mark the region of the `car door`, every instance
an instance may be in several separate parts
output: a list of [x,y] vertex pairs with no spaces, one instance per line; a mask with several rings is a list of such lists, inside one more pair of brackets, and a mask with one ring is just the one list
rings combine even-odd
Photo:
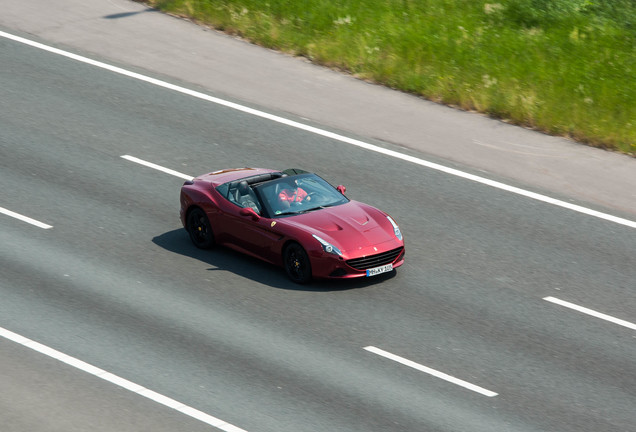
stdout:
[[275,258],[272,248],[282,237],[274,228],[273,220],[265,217],[260,217],[256,220],[250,215],[241,215],[239,212],[239,216],[233,220],[234,230],[233,237],[236,245],[248,252],[258,257],[267,261],[274,262]]
[[[231,185],[227,194],[229,206],[226,206],[224,218],[225,243],[232,247],[254,255],[266,260],[272,261],[272,257],[271,248],[274,241],[281,236],[275,233],[271,224],[271,219],[259,215],[262,205],[256,195],[250,190],[251,199],[246,202],[253,203],[255,200],[258,204],[256,207],[246,204],[242,207],[241,203],[246,203],[241,197],[238,191],[238,185]],[[241,214],[245,208],[252,208],[256,212],[248,214]]]

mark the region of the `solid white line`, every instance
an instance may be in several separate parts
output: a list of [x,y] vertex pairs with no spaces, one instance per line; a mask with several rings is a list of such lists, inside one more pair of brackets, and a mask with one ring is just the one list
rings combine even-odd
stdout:
[[489,397],[493,397],[499,394],[475,385],[444,373],[417,363],[407,359],[388,352],[373,346],[368,346],[363,349],[410,367],[447,381],[457,385]]
[[563,306],[594,317],[608,321],[631,329],[636,331],[636,324],[620,319],[611,316],[603,313],[598,312],[588,308],[584,307],[562,300],[550,296],[543,298],[543,299],[549,302]]
[[18,213],[14,212],[0,206],[0,213],[1,213],[14,218],[30,224],[38,227],[44,229],[51,229],[52,226],[41,222]]
[[8,330],[0,327],[0,336],[36,351],[74,367],[85,372],[109,382],[182,413],[226,432],[248,432],[210,415],[183,404],[175,400],[155,392],[132,382],[58,351]]
[[163,167],[159,165],[128,155],[122,155],[121,157],[127,160],[161,171],[186,180],[192,180],[193,176],[175,171],[171,169]]
[[636,221],[629,220],[556,199],[468,173],[371,144],[274,115],[179,86],[111,65],[81,56],[8,33],[0,31],[0,36],[40,49],[69,58],[164,88],[204,100],[252,115],[263,118],[325,137],[372,151],[462,178],[503,190],[543,202],[633,228],[636,228]]

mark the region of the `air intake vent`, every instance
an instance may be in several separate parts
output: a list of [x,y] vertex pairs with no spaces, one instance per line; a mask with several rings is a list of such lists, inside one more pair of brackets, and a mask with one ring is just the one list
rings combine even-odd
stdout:
[[352,259],[345,262],[348,264],[348,265],[358,270],[364,270],[392,263],[402,254],[404,247],[399,248],[395,249],[382,253],[361,258]]

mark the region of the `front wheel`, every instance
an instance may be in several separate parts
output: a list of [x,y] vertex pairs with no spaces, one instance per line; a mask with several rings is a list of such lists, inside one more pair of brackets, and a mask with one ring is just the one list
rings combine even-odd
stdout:
[[199,248],[204,249],[210,249],[215,243],[212,229],[208,217],[202,209],[198,208],[194,208],[188,215],[187,219],[186,228],[194,245]]
[[302,246],[297,243],[290,243],[285,249],[283,255],[283,260],[285,269],[288,276],[293,282],[300,284],[306,284],[310,282],[312,277],[310,260]]

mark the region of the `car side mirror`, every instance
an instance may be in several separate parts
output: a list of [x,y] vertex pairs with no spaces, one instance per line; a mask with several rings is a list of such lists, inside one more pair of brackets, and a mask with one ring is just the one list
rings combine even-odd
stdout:
[[338,185],[336,188],[340,193],[344,195],[346,191],[346,187],[342,185]]
[[246,207],[248,208],[241,208],[240,211],[240,215],[244,216],[248,216],[252,218],[252,220],[257,221],[261,217],[250,207]]

